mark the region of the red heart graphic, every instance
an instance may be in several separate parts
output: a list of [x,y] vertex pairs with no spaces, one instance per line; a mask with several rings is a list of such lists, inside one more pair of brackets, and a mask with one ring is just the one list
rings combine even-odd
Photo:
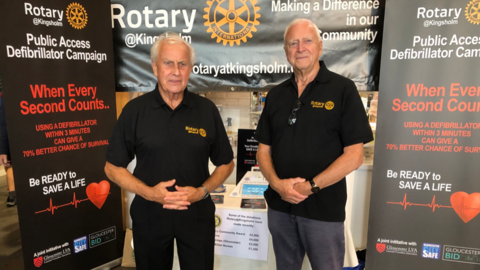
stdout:
[[90,200],[97,208],[101,209],[109,193],[110,188],[110,184],[107,180],[103,180],[99,183],[92,183],[87,186],[86,191],[87,195]]
[[474,193],[470,194],[463,192],[457,192],[452,194],[450,200],[452,206],[459,217],[466,223],[467,223],[480,213],[480,193]]

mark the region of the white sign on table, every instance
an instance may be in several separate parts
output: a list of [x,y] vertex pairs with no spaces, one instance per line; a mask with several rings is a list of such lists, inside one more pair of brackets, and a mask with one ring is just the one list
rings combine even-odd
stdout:
[[216,219],[215,246],[215,254],[267,261],[268,253],[268,247],[269,235],[267,217],[266,212],[255,212],[239,211],[217,208],[215,217]]

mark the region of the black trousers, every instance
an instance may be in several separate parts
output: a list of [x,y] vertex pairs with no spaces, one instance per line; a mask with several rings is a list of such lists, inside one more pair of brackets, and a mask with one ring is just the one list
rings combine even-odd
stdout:
[[209,198],[197,202],[189,206],[188,210],[173,210],[163,209],[163,205],[148,201],[137,195],[132,203],[130,211],[133,223],[133,233],[136,268],[140,270],[171,270],[173,265],[174,251],[174,238],[176,241],[180,267],[183,270],[213,270],[214,260],[214,248],[215,226],[214,216],[215,212],[215,206],[212,200]]

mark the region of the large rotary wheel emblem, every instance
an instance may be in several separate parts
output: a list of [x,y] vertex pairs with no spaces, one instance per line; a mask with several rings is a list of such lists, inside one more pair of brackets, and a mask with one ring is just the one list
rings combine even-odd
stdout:
[[466,17],[469,22],[473,24],[480,24],[480,0],[472,0],[467,6],[465,12]]
[[252,38],[252,32],[256,32],[258,30],[254,27],[260,23],[256,20],[262,16],[257,12],[261,9],[255,6],[258,0],[215,0],[211,1],[207,1],[208,7],[204,9],[207,14],[203,16],[206,21],[203,25],[208,26],[207,32],[211,34],[212,39],[216,38],[217,43],[223,40],[223,45],[229,44],[231,46],[235,45],[240,45],[240,41],[247,42],[247,37]]
[[88,19],[88,17],[86,11],[83,7],[83,6],[77,3],[72,3],[67,7],[66,14],[68,21],[73,28],[77,29],[81,29],[85,27],[87,23]]

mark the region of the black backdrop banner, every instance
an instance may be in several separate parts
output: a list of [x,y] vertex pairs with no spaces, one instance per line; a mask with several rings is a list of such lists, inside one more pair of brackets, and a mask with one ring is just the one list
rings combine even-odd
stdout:
[[390,0],[386,2],[385,29],[382,53],[379,104],[370,212],[366,269],[373,270],[435,269],[442,270],[480,269],[480,215],[480,165],[480,78],[477,73],[480,68],[480,0],[408,0],[400,1]]
[[296,18],[308,18],[317,24],[324,42],[323,59],[332,70],[353,80],[359,90],[378,90],[380,47],[382,36],[384,5],[385,0],[362,0],[350,1],[328,0],[307,1],[284,0],[206,0],[194,1],[186,0],[168,1],[146,0],[112,0],[111,11],[114,42],[117,91],[151,91],[157,82],[151,70],[149,51],[155,37],[166,31],[173,31],[181,34],[186,41],[190,42],[196,51],[197,57],[189,85],[189,90],[202,92],[213,91],[239,91],[269,89],[286,79],[292,71],[283,51],[283,33],[288,24]]
[[122,257],[123,232],[120,188],[108,182],[103,170],[105,162],[105,153],[111,131],[116,120],[112,41],[110,21],[110,2],[106,0],[52,1],[39,0],[35,1],[1,1],[0,6],[1,30],[0,49],[0,64],[11,154],[18,200],[18,209],[25,269],[90,269]]

